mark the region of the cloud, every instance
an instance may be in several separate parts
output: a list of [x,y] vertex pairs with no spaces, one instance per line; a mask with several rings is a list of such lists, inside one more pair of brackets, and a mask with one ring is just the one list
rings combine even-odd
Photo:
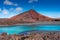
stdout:
[[[23,8],[21,7],[18,7],[14,8],[10,8],[9,10],[10,16],[8,17],[11,17],[18,14],[23,12]],[[13,11],[13,12],[12,13],[12,11]]]
[[1,11],[3,12],[1,13],[5,14],[9,14],[9,11],[5,9]]
[[[15,14],[23,12],[23,8],[21,7],[17,7],[15,8],[9,8],[9,13],[16,13]],[[12,12],[12,11],[13,11],[14,12]]]
[[[14,13],[15,14],[20,13],[24,10],[23,9],[22,7],[18,7],[14,8],[10,8],[9,10],[4,8],[3,11],[1,8],[0,11],[3,15],[4,14],[13,14]],[[12,11],[13,11],[13,12],[12,13]]]
[[24,8],[18,7],[17,6],[16,11],[22,11],[23,9]]
[[5,0],[4,3],[6,5],[10,5],[17,6],[19,5],[8,0]]
[[[2,14],[7,14],[15,12],[15,13],[19,13],[22,12],[23,8],[21,7],[18,7],[14,8],[10,8],[9,10],[5,9],[1,10],[0,8],[0,12],[4,13]],[[12,12],[9,11],[14,11]]]
[[9,5],[13,5],[13,3],[7,0],[5,0],[4,3],[4,4]]
[[[0,12],[1,18],[10,18],[18,14],[23,12],[23,8],[21,7],[12,8],[14,7],[8,9],[4,8],[2,8],[4,9],[0,8]],[[2,14],[2,15],[1,16],[1,14]]]
[[27,2],[31,3],[34,2],[38,2],[38,0],[30,0]]

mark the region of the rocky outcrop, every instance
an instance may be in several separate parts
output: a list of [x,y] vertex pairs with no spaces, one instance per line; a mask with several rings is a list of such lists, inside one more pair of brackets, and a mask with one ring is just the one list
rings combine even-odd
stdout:
[[20,34],[16,35],[16,34],[9,35],[6,33],[4,33],[0,34],[0,40],[60,40],[60,32],[37,32],[31,31],[33,32],[29,32],[26,34],[22,33],[24,34]]

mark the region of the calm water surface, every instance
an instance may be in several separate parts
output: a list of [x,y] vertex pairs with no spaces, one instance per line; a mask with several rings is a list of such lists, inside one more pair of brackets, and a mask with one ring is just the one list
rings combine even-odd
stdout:
[[36,30],[49,31],[60,31],[60,25],[28,25],[30,26],[26,25],[24,26],[0,26],[0,33],[7,32],[9,34],[15,34],[13,33],[17,34],[25,31]]

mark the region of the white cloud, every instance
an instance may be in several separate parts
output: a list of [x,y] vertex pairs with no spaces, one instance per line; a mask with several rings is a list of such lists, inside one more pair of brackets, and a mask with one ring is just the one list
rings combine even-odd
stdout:
[[5,9],[1,11],[3,12],[1,13],[5,14],[9,14],[9,11]]
[[17,6],[16,11],[22,11],[23,9],[24,8],[18,7]]
[[[14,16],[22,12],[23,10],[23,8],[21,7],[18,7],[14,8],[10,8],[9,11],[10,15],[9,18]],[[13,11],[13,12],[12,13],[12,11]]]
[[8,0],[5,0],[4,3],[6,5],[10,5],[17,6],[19,5]]
[[34,2],[38,2],[38,0],[30,0],[27,2],[31,3]]
[[12,14],[12,11],[16,13],[24,11],[23,10],[23,8],[21,7],[18,7],[14,8],[10,8],[9,10]]
[[[23,8],[19,7],[15,7],[17,8],[10,8],[9,10],[5,9],[2,10],[1,8],[0,11],[3,15],[4,14],[14,13],[18,13],[22,12]],[[14,12],[9,12],[12,11]]]
[[[22,12],[23,10],[23,8],[21,7],[17,7],[15,8],[8,8],[10,9],[3,8],[3,11],[0,7],[0,13],[2,14],[1,18],[3,16],[4,19],[6,15],[6,18],[9,18],[18,14]],[[5,16],[4,17],[4,15],[5,15]]]
[[[15,8],[11,8],[9,9],[10,13],[14,13],[17,14],[15,13],[20,13],[24,10],[23,9],[22,7],[17,7]],[[13,11],[14,12],[12,12],[12,11]]]
[[12,5],[13,3],[7,0],[5,0],[4,3],[4,4],[8,5]]

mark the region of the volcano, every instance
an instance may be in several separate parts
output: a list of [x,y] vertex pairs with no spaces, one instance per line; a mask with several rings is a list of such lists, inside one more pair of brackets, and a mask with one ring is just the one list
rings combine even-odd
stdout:
[[45,16],[39,13],[32,9],[31,10],[24,12],[12,17],[7,19],[0,19],[0,25],[10,25],[23,23],[31,23],[42,22],[46,21],[49,22],[56,21],[60,21],[60,19],[56,19]]
[[31,9],[31,10],[24,12],[15,16],[10,18],[10,19],[18,21],[20,21],[23,22],[21,21],[27,22],[31,22],[44,21],[51,21],[51,18],[38,13],[39,12],[34,11],[36,10]]

